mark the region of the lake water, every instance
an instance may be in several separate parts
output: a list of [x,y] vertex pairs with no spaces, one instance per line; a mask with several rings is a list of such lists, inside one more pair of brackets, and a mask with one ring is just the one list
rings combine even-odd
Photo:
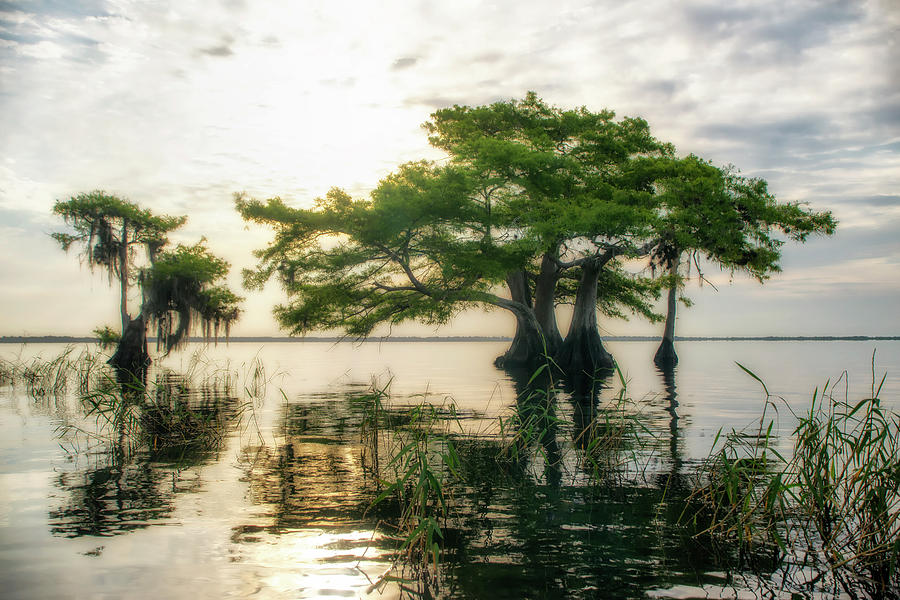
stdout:
[[[900,342],[679,342],[674,386],[651,366],[655,343],[609,342],[627,384],[627,414],[646,425],[651,442],[640,450],[643,474],[602,485],[586,485],[584,471],[564,448],[572,446],[582,401],[562,394],[556,404],[557,424],[529,459],[500,474],[478,457],[494,452],[498,419],[525,411],[517,393],[523,385],[491,365],[505,343],[418,342],[221,344],[215,347],[193,346],[156,364],[191,377],[194,398],[221,426],[222,437],[212,444],[175,455],[90,436],[98,430],[96,417],[87,417],[72,383],[65,394],[31,397],[21,384],[0,384],[0,589],[4,598],[252,598],[393,597],[400,593],[396,584],[375,588],[374,583],[390,569],[393,553],[381,508],[370,508],[377,489],[359,442],[366,411],[360,399],[372,386],[388,386],[393,409],[426,401],[456,411],[464,483],[454,487],[442,572],[442,595],[461,598],[634,597],[732,597],[739,585],[727,579],[721,559],[686,536],[678,524],[678,507],[668,501],[674,487],[685,485],[692,465],[707,455],[718,431],[757,425],[766,398],[761,385],[735,364],[739,362],[762,378],[776,401],[776,445],[790,449],[791,410],[801,413],[828,380],[852,401],[871,395],[873,351],[876,377],[888,374],[880,396],[885,404],[900,407]],[[48,360],[64,352],[62,345],[0,345],[0,358],[27,364],[36,354]],[[593,403],[603,408],[620,390],[615,377]],[[156,378],[158,389],[169,393],[183,384]],[[70,348],[72,357],[88,347]]]

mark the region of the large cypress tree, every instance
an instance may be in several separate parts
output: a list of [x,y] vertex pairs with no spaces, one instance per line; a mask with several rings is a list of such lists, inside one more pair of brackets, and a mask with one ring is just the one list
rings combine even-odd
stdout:
[[238,195],[235,206],[245,219],[273,227],[274,237],[269,246],[256,252],[260,262],[255,270],[245,272],[245,285],[256,288],[276,276],[288,295],[288,302],[274,309],[280,324],[294,335],[324,329],[338,329],[352,337],[367,337],[378,324],[392,325],[409,320],[442,325],[467,306],[491,306],[510,311],[520,321],[530,353],[537,358],[542,350],[540,328],[529,305],[517,298],[504,298],[493,290],[535,253],[530,238],[499,235],[494,228],[490,193],[485,196],[485,180],[465,168],[418,163],[407,164],[380,182],[368,199],[355,199],[340,189],[333,189],[310,209],[289,207],[280,197],[263,202]]
[[[565,110],[545,104],[532,92],[523,99],[477,107],[457,106],[435,112],[425,125],[433,145],[447,151],[455,163],[469,166],[497,187],[506,190],[496,212],[505,217],[497,226],[515,234],[531,236],[535,241],[536,256],[507,278],[511,296],[530,306],[539,323],[548,353],[566,370],[578,372],[612,366],[612,359],[602,346],[594,312],[599,304],[602,311],[618,316],[630,310],[650,316],[649,303],[655,288],[639,278],[623,277],[621,258],[647,254],[644,238],[651,233],[655,199],[651,194],[623,186],[622,171],[637,156],[668,156],[673,148],[651,137],[646,121],[629,117],[616,121],[613,111],[592,112],[585,108]],[[556,321],[556,305],[562,301],[574,301],[576,317],[564,342]],[[515,364],[523,359],[519,337],[521,322],[514,342],[502,362]],[[560,287],[560,282],[579,270],[574,279],[581,285]],[[620,283],[597,291],[599,281]]]

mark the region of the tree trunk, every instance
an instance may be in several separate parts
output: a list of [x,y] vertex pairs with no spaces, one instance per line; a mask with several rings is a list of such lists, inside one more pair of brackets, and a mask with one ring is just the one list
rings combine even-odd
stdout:
[[123,339],[127,328],[131,320],[127,310],[128,268],[128,220],[123,218],[121,237],[121,246],[119,250],[120,299],[120,309],[122,328],[122,335]]
[[530,369],[535,368],[546,360],[544,338],[539,325],[532,311],[513,311],[517,320],[516,334],[507,352],[495,360],[495,365],[501,368],[511,369],[520,368]]
[[670,268],[670,274],[672,278],[672,283],[668,291],[668,298],[667,313],[663,338],[654,358],[654,363],[661,368],[669,368],[673,367],[677,364],[678,358],[674,346],[674,336],[677,305],[677,284],[676,280],[678,265],[678,261],[675,261]]
[[146,331],[146,323],[142,315],[133,320],[129,321],[122,335],[115,353],[107,362],[115,368],[120,381],[124,383],[143,382],[146,371],[151,362],[147,348]]
[[535,317],[532,305],[532,300],[527,278],[527,274],[523,271],[518,271],[508,274],[507,281],[513,302],[497,304],[503,308],[512,311],[516,318],[516,331],[512,342],[507,352],[495,360],[495,365],[502,368],[534,368],[545,359],[545,347],[540,325]]
[[594,261],[588,261],[582,268],[582,274],[576,297],[574,310],[571,324],[557,360],[561,368],[571,377],[595,377],[599,371],[607,371],[613,369],[615,365],[613,358],[604,348],[597,327],[596,311],[598,278],[602,267]]
[[512,300],[530,308],[533,306],[529,283],[525,271],[515,271],[508,274],[506,279]]
[[552,254],[548,252],[543,255],[540,272],[535,285],[534,312],[543,333],[547,348],[548,355],[555,358],[564,343],[558,328],[555,309],[555,301],[556,287],[561,271]]
[[[534,333],[528,323],[528,317],[508,307],[504,307],[512,311],[516,317],[516,330],[509,349],[495,360],[495,365],[502,368],[528,367],[534,348]],[[522,305],[523,309],[531,310],[532,299],[526,271],[514,271],[507,275],[507,283],[513,302]],[[540,343],[541,349],[539,354],[543,352],[543,343]]]

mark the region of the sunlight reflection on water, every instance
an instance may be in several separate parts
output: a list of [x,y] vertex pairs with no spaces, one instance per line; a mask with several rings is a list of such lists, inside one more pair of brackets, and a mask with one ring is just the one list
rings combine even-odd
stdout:
[[[269,381],[240,426],[231,426],[221,446],[192,454],[187,461],[168,456],[112,451],[85,438],[60,435],[60,426],[94,427],[72,396],[31,400],[18,388],[0,387],[0,581],[6,597],[263,598],[395,596],[398,589],[370,589],[391,564],[390,541],[375,533],[377,516],[368,511],[373,489],[359,460],[359,420],[351,399],[387,381],[396,405],[452,399],[469,430],[485,433],[516,406],[515,381],[490,363],[504,348],[504,343],[369,343],[365,344],[277,343],[222,345],[204,349],[201,358],[218,371],[235,371],[234,388],[249,388],[248,372],[258,359]],[[633,595],[649,590],[658,597],[687,597],[700,592],[729,597],[712,579],[704,588],[693,585],[707,564],[682,550],[676,538],[655,541],[665,527],[657,521],[660,489],[653,483],[620,490],[599,500],[577,487],[577,464],[562,465],[558,488],[547,484],[548,463],[538,458],[528,467],[535,476],[519,489],[491,475],[460,494],[466,505],[461,524],[447,528],[449,559],[460,565],[451,584],[456,597],[516,597],[541,585]],[[849,370],[849,398],[866,396],[871,387],[871,354],[877,345],[876,373],[889,372],[882,396],[886,404],[899,405],[900,342],[832,342],[680,343],[674,400],[651,363],[653,343],[615,342],[608,345],[619,361],[637,412],[662,441],[654,450],[653,469],[665,474],[706,455],[718,429],[754,424],[765,400],[760,385],[733,364],[738,360],[763,378],[770,390],[795,410],[806,408],[815,388]],[[177,371],[199,370],[195,347],[160,362]],[[37,351],[49,359],[63,347],[36,346],[0,348],[1,357]],[[786,407],[777,416],[783,444],[793,422]],[[575,419],[576,404],[563,400],[557,409],[564,419]],[[619,387],[614,380],[603,398],[613,397]],[[573,433],[563,427],[558,434],[564,440]]]

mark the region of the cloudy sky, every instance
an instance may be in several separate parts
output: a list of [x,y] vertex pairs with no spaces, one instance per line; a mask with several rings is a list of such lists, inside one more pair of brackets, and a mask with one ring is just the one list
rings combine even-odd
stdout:
[[[76,254],[65,255],[47,234],[63,227],[49,214],[54,201],[99,188],[128,198],[157,212],[190,216],[175,241],[193,242],[205,234],[212,249],[230,260],[236,271],[254,264],[250,252],[267,241],[265,230],[245,226],[232,209],[232,193],[242,190],[260,198],[278,194],[301,206],[336,185],[363,195],[402,161],[442,156],[429,147],[420,126],[435,109],[454,104],[479,104],[522,97],[529,89],[558,107],[585,106],[648,119],[655,136],[673,142],[681,154],[693,153],[765,178],[781,201],[807,201],[816,210],[832,210],[840,222],[838,235],[785,249],[782,272],[764,286],[724,274],[710,274],[718,288],[691,286],[695,307],[681,312],[678,328],[681,335],[899,335],[900,320],[900,9],[895,1],[695,1],[521,0],[432,2],[427,0],[343,1],[241,1],[18,0],[0,4],[0,335],[87,334],[95,325],[117,323],[117,297],[104,278],[80,266]],[[282,297],[275,286],[263,293],[249,293],[237,335],[277,334],[270,310]],[[512,323],[503,313],[485,318],[471,314],[438,334],[511,333]],[[659,327],[634,321],[603,321],[604,332],[618,335],[654,333]]]

